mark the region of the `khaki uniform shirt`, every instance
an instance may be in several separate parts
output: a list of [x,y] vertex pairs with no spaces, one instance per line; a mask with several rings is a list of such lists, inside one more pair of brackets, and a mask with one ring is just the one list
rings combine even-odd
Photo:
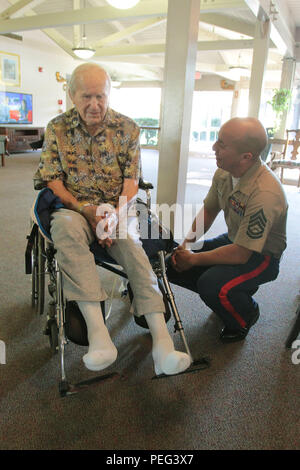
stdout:
[[88,202],[98,205],[105,202],[116,206],[118,198],[122,191],[124,178],[138,179],[140,171],[140,160],[139,127],[134,121],[109,108],[98,132],[95,136],[90,136],[76,109],[73,108],[51,120],[47,127],[39,167],[34,179],[39,178],[46,182],[58,179],[62,180],[67,190],[80,202]]
[[229,172],[219,169],[214,174],[212,185],[204,202],[205,208],[209,211],[223,210],[228,230],[229,239],[234,243],[260,253],[271,255],[279,259],[286,246],[286,239],[287,201],[282,187],[279,181],[272,171],[259,159],[240,179],[233,190],[232,177]]

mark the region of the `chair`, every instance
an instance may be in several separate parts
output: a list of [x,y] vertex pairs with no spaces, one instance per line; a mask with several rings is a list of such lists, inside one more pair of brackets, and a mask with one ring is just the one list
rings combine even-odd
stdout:
[[[32,305],[40,315],[44,313],[45,285],[45,275],[49,275],[48,289],[51,299],[48,306],[47,321],[44,333],[49,336],[50,347],[53,354],[60,353],[61,379],[59,383],[59,392],[61,396],[71,395],[88,386],[104,379],[118,377],[117,372],[104,375],[75,384],[71,384],[66,378],[65,365],[65,347],[69,341],[84,346],[88,345],[86,324],[76,302],[69,302],[64,298],[62,284],[62,274],[55,256],[55,248],[52,242],[50,232],[50,222],[51,212],[63,207],[59,198],[48,188],[44,188],[39,192],[33,208],[33,222],[31,232],[28,239],[25,257],[25,268],[26,274],[32,274]],[[186,352],[192,358],[192,365],[184,373],[209,367],[210,361],[205,357],[195,361],[192,356],[183,329],[182,324],[166,274],[166,260],[176,245],[170,232],[161,225],[155,215],[151,213],[149,203],[151,184],[140,180],[139,187],[147,192],[147,202],[138,199],[138,207],[139,221],[146,220],[144,227],[148,228],[148,233],[160,233],[157,239],[142,238],[143,246],[148,256],[164,299],[166,310],[166,321],[173,315],[175,322],[174,329],[179,332]],[[97,265],[118,275],[123,279],[127,279],[127,275],[98,243],[94,242],[90,247]],[[137,324],[142,327],[147,328],[145,317],[134,317]],[[128,290],[130,301],[134,300],[132,291],[128,282]],[[105,321],[105,303],[101,302],[102,310]],[[167,377],[163,374],[154,378]],[[153,232],[151,224],[156,224]]]
[[5,159],[7,143],[7,136],[3,135],[0,135],[0,148],[1,162],[1,166],[4,167],[5,165]]
[[271,160],[269,166],[274,171],[278,168],[280,168],[280,180],[283,184],[283,175],[284,169],[297,169],[299,172],[299,176],[297,184],[297,187],[300,187],[300,161],[298,155],[298,151],[300,144],[300,129],[295,130],[286,130],[287,135],[282,152],[273,152]]
[[261,160],[267,163],[269,159],[269,156],[271,152],[271,149],[272,145],[270,140],[273,136],[273,128],[266,128],[267,135],[268,137],[268,141],[266,146],[264,150],[262,151],[261,156]]
[[300,332],[300,304],[296,312],[296,317],[294,321],[294,323],[291,329],[285,344],[286,348],[290,349],[293,343],[297,338]]

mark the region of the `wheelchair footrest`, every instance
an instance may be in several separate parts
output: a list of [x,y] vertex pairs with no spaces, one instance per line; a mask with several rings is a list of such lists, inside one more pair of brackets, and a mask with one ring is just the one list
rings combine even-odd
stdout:
[[65,380],[62,380],[59,384],[59,392],[61,397],[63,397],[75,394],[81,391],[86,389],[92,385],[94,385],[98,384],[98,383],[108,379],[114,380],[119,377],[119,374],[114,372],[114,373],[107,374],[100,376],[94,377],[90,379],[85,380],[75,384],[73,384]]
[[157,379],[172,377],[184,374],[206,369],[211,366],[210,365],[211,361],[209,357],[204,357],[193,361],[189,368],[184,371],[177,374],[170,375],[162,374],[157,375],[153,377],[152,376],[152,380]]

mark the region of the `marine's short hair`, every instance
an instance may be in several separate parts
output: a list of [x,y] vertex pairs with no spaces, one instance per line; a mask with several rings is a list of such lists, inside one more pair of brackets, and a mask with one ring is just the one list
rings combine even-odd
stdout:
[[231,120],[239,123],[242,127],[243,131],[240,136],[234,139],[233,143],[237,149],[241,153],[251,153],[254,157],[258,157],[267,145],[268,137],[265,129],[259,120],[251,117],[245,118],[235,118]]

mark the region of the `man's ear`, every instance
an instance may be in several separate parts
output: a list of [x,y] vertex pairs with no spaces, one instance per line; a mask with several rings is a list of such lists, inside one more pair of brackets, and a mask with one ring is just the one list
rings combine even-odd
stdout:
[[72,103],[75,103],[73,101],[73,97],[72,97],[70,89],[68,91],[69,98],[71,99]]
[[242,154],[244,155],[242,156],[244,160],[248,160],[248,161],[253,159],[254,158],[252,153],[250,152],[246,152]]

